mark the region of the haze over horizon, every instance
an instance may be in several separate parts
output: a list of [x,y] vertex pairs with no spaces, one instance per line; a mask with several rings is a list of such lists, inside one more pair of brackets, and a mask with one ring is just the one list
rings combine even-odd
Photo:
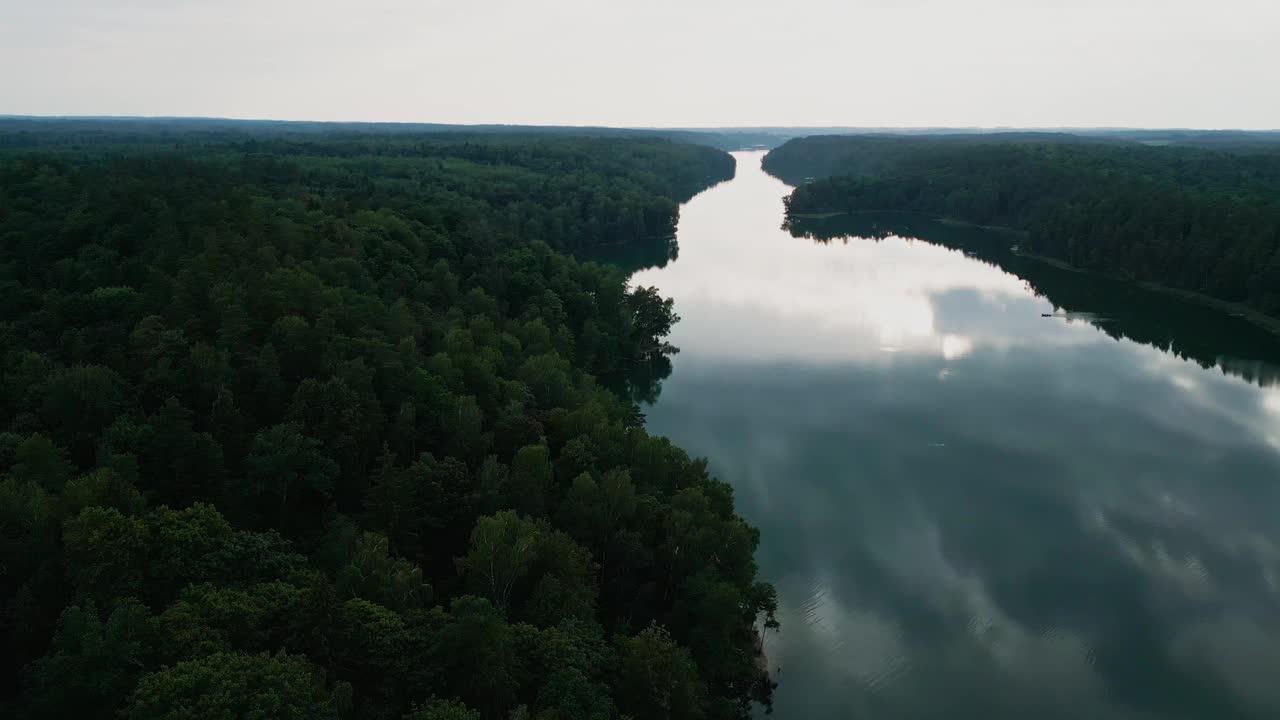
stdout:
[[1266,0],[1223,0],[1207,13],[1198,2],[1143,0],[966,0],[740,2],[663,0],[621,7],[576,0],[533,3],[493,0],[465,4],[372,0],[355,11],[328,0],[227,0],[209,3],[123,0],[108,8],[86,0],[0,1],[0,64],[21,70],[0,75],[0,113],[20,115],[186,116],[266,119],[647,127],[1121,127],[1274,129],[1280,127],[1280,93],[1265,92],[1280,61],[1280,4]]

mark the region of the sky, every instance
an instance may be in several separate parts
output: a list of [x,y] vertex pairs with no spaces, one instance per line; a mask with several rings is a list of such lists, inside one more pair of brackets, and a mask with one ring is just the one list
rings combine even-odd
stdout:
[[685,127],[743,126],[964,127],[1111,127],[1280,128],[1280,0],[643,0],[361,0],[0,0],[0,114],[197,116],[275,119]]

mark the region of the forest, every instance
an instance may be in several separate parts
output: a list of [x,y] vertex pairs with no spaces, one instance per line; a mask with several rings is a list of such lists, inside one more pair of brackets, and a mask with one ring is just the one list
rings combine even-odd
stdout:
[[1272,316],[1280,316],[1280,147],[1263,143],[1239,147],[1231,151],[1179,146],[1154,147],[1131,142],[1052,134],[998,134],[986,136],[885,137],[879,136],[814,137],[791,141],[766,155],[765,170],[797,186],[786,202],[792,216],[869,211],[909,211],[1022,231],[1021,250],[1126,279],[1146,281],[1244,304]]
[[72,142],[97,142],[105,138],[120,139],[127,135],[151,144],[162,138],[184,140],[194,135],[217,136],[230,140],[248,137],[330,137],[337,135],[359,136],[367,139],[430,135],[475,135],[513,137],[572,138],[599,137],[615,138],[634,137],[650,139],[663,138],[731,151],[761,146],[774,147],[797,133],[778,130],[739,128],[623,128],[610,127],[513,125],[504,124],[471,125],[401,122],[343,122],[260,120],[178,117],[52,117],[0,115],[0,147],[56,146]]
[[604,378],[660,376],[675,311],[653,288],[629,287],[622,271],[574,258],[619,243],[668,249],[680,201],[734,174],[734,160],[720,150],[658,138],[400,134],[72,133],[25,130],[0,140],[0,423],[0,689],[3,717],[102,719],[356,718],[420,720],[746,719],[757,702],[769,707],[773,685],[757,652],[758,634],[776,627],[774,589],[756,576],[757,531],[735,514],[732,489],[670,441],[649,435],[631,395],[605,389]]

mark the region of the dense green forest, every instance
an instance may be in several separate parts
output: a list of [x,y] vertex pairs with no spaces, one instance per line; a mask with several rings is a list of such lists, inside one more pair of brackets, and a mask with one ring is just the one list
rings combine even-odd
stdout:
[[367,138],[403,136],[481,134],[486,136],[563,138],[606,137],[663,138],[709,146],[725,150],[735,150],[761,146],[774,147],[796,134],[744,128],[622,128],[577,126],[467,125],[430,123],[291,121],[177,117],[52,117],[0,115],[0,147],[58,146],[71,141],[98,142],[105,138],[132,136],[147,143],[162,138],[189,139],[192,135],[220,136],[224,139],[255,137],[356,135]]
[[792,141],[771,152],[764,160],[765,170],[798,186],[786,202],[789,215],[878,210],[914,211],[1025,231],[1024,250],[1088,269],[1191,291],[1246,304],[1271,315],[1280,315],[1280,154],[1267,144],[1254,152],[1228,152],[1186,147],[1150,147],[1124,141],[1097,142],[1074,136],[991,136],[981,137],[818,137]]
[[412,720],[656,718],[743,718],[773,691],[756,651],[757,628],[773,628],[774,592],[756,577],[757,532],[734,514],[732,490],[679,448],[646,433],[636,404],[594,380],[659,365],[673,349],[663,339],[677,316],[652,288],[628,288],[622,272],[571,257],[609,244],[669,243],[679,201],[733,174],[733,159],[718,150],[666,140],[503,135],[289,136],[96,134],[34,143],[27,130],[0,155],[0,572],[1,715],[18,718],[408,718]]

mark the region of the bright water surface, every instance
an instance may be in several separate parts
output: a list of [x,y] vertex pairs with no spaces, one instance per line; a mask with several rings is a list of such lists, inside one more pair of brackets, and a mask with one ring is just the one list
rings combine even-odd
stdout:
[[1273,386],[1280,342],[1228,314],[1011,256],[1006,237],[899,216],[842,218],[812,223],[818,236],[853,234],[824,243],[780,229],[787,186],[760,171],[760,153],[738,153],[738,178],[694,197],[681,211],[678,260],[635,274],[633,283],[658,286],[682,317],[671,340],[682,349],[648,416],[649,429],[710,460],[713,472],[735,485],[739,511],[762,531],[760,570],[779,589],[781,632],[767,637],[768,660],[777,680],[776,718],[951,718],[1280,718],[1280,385]]

